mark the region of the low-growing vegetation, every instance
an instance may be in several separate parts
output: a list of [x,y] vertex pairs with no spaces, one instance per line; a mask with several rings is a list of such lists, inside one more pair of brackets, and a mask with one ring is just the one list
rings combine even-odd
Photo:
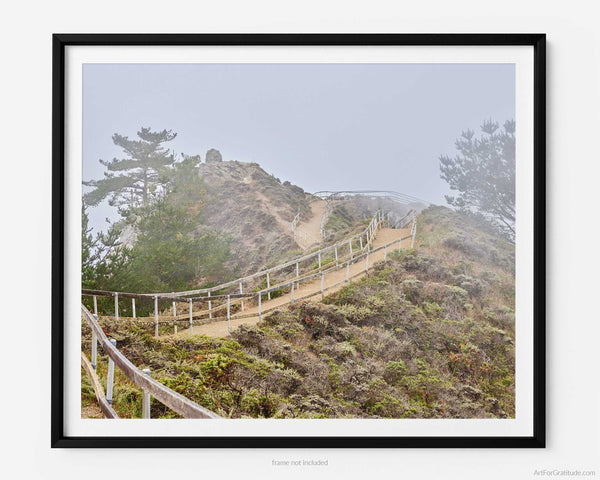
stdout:
[[[241,326],[228,338],[212,338],[196,335],[154,338],[151,327],[129,324],[104,324],[107,335],[118,340],[118,347],[138,368],[150,368],[155,379],[220,415],[231,418],[514,418],[515,410],[514,250],[510,244],[481,229],[474,221],[445,209],[433,206],[419,215],[419,227],[415,249],[391,253],[386,261],[375,264],[368,276],[326,297],[321,304],[300,302],[265,316],[257,326]],[[115,386],[115,410],[124,416],[140,417],[141,402],[138,388],[118,377]],[[151,416],[171,418],[176,415],[154,400]],[[81,394],[85,403],[94,397],[85,381]],[[84,351],[89,351],[90,333],[82,329]],[[99,367],[102,378],[105,367]]]

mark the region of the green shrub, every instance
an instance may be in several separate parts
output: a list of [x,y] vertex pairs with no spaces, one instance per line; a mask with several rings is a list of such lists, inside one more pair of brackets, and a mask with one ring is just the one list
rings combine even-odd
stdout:
[[396,361],[389,361],[386,366],[384,378],[388,383],[393,385],[398,383],[408,372],[405,363],[401,360]]

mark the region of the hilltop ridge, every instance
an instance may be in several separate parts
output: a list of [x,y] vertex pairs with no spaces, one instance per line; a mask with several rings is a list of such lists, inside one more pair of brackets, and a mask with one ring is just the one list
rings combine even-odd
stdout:
[[311,196],[301,188],[288,182],[283,182],[265,171],[256,163],[247,163],[235,161],[221,161],[198,164],[198,174],[203,181],[206,192],[201,218],[202,222],[196,227],[199,234],[216,229],[231,238],[231,257],[228,263],[240,274],[247,274],[258,270],[268,265],[273,265],[298,249],[291,230],[291,223],[298,211],[305,216],[310,214],[309,204]]

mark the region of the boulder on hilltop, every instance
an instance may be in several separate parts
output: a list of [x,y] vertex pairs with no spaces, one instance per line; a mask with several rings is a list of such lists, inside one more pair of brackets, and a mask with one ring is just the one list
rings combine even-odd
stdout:
[[209,149],[206,154],[206,163],[212,163],[221,162],[223,161],[221,153],[216,149]]

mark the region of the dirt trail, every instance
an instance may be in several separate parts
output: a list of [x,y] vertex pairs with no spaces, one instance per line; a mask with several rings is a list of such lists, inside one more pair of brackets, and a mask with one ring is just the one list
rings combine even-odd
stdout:
[[96,404],[90,404],[86,406],[81,405],[81,419],[104,419],[105,417],[100,407]]
[[301,248],[305,250],[314,245],[319,243],[321,238],[320,226],[322,216],[326,209],[327,205],[326,200],[314,200],[310,205],[312,213],[311,218],[306,222],[298,223],[297,228],[296,242]]
[[290,222],[283,218],[277,206],[272,203],[271,200],[262,193],[256,190],[255,194],[263,206],[264,210],[271,214],[275,219],[279,225],[282,230],[287,234],[291,235],[290,230]]
[[[383,228],[378,230],[373,243],[373,250],[388,243],[410,235],[410,228],[400,229]],[[227,320],[194,327],[194,334],[201,334],[216,337],[227,337]],[[294,289],[294,298],[296,302],[303,297],[321,291],[321,279],[317,277],[313,280],[301,283],[300,288]],[[243,315],[256,314],[256,317],[238,318],[232,316],[229,329],[232,331],[242,324],[248,324],[252,325],[258,323],[258,306],[246,306]],[[334,285],[345,280],[347,274],[345,265],[341,265],[339,269],[326,274],[324,278],[324,288]],[[261,307],[263,312],[272,308],[287,305],[290,301],[290,292],[274,299],[262,301]],[[366,257],[349,266],[349,277],[359,274],[364,275],[366,266]],[[369,270],[377,262],[384,259],[385,254],[383,250],[369,255]],[[331,294],[344,286],[340,285],[325,291],[325,295]],[[388,247],[387,253],[397,250],[400,245],[396,243]],[[177,335],[190,335],[190,329],[181,330]],[[404,240],[401,248],[408,248],[411,240]],[[315,295],[308,300],[317,301],[321,299],[320,295]]]

